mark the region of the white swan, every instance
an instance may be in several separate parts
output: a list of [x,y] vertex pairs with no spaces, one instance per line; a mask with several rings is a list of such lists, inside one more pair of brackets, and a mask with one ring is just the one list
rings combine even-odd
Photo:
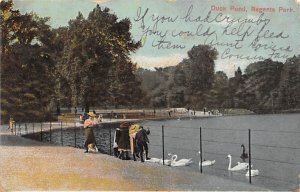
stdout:
[[145,159],[145,162],[158,163],[159,163],[161,159],[157,158],[150,158],[149,160]]
[[[171,159],[165,159],[163,162],[163,159],[155,158],[151,158],[148,160],[145,159],[145,162],[156,163],[162,164],[162,166],[164,161],[164,165],[169,166],[171,165]],[[168,154],[169,158],[171,155],[172,154]]]
[[[205,160],[203,161],[202,162],[202,167],[205,166],[210,166],[214,164],[215,164],[216,161],[214,160]],[[199,160],[199,167],[201,167],[201,163]],[[198,151],[199,155],[201,154],[200,150],[199,153]]]
[[[259,170],[258,169],[252,170],[251,168],[251,177],[256,176],[260,175],[259,174]],[[244,175],[248,177],[249,177],[249,169],[246,174]]]
[[164,165],[169,166],[171,165],[171,160],[169,159],[165,159],[164,162],[161,158],[159,162],[159,163],[163,165],[163,161],[164,163]]
[[191,164],[192,162],[193,164],[192,159],[181,159],[177,161],[176,162],[177,158],[177,156],[175,153],[173,156],[172,154],[171,161],[171,166],[175,167],[180,166],[187,166]]
[[239,163],[235,166],[231,168],[232,158],[232,157],[229,153],[227,157],[228,159],[229,157],[229,161],[228,170],[232,171],[236,171],[245,170],[248,168],[249,164],[248,163],[244,163],[236,162]]

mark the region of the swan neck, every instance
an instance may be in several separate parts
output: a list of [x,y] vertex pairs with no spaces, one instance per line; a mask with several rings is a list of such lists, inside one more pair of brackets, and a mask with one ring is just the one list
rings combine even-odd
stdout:
[[231,163],[232,159],[231,161],[231,156],[227,157],[229,158],[229,161],[228,170],[232,169],[231,168]]
[[174,161],[174,163],[177,159],[177,155],[173,155],[172,157],[172,161]]

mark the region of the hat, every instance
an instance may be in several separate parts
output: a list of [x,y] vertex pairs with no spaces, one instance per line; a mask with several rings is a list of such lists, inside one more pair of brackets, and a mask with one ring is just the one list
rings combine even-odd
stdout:
[[95,116],[94,112],[90,112],[89,111],[88,116],[95,117]]
[[120,124],[120,128],[130,128],[128,127],[135,123],[126,121]]

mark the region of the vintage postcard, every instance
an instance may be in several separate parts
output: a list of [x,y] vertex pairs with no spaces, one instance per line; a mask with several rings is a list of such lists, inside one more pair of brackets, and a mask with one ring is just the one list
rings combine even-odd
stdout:
[[1,36],[1,118],[0,141],[0,191],[216,191],[300,191],[300,0],[294,0],[99,0],[0,0]]

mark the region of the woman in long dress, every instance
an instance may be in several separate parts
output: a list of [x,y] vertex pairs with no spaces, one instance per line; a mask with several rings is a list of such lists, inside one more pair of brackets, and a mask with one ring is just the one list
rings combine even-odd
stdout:
[[88,151],[88,145],[90,144],[94,144],[96,147],[96,142],[93,130],[94,123],[94,119],[95,115],[93,112],[89,112],[88,114],[89,118],[84,121],[84,129],[85,141],[84,143],[85,153],[89,152]]
[[131,158],[129,157],[130,147],[129,127],[129,126],[133,123],[129,122],[124,122],[120,124],[120,129],[117,135],[116,136],[116,140],[118,147],[118,149],[120,153],[119,158],[121,158],[123,160],[130,160]]

